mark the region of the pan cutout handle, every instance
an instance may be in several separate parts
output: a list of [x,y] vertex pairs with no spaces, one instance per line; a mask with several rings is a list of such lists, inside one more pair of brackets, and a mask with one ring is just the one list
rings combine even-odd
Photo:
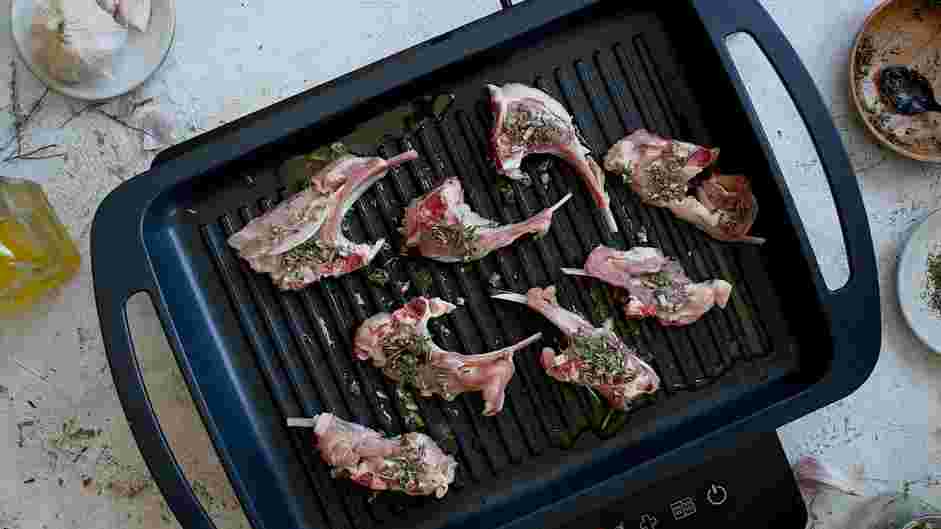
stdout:
[[[117,253],[113,247],[103,251],[99,245],[106,240],[93,234],[92,254],[95,294],[103,340],[115,387],[135,440],[153,478],[181,526],[190,529],[215,529],[215,525],[201,505],[173,452],[161,427],[154,407],[146,389],[142,371],[134,347],[127,315],[127,301],[140,292],[147,294],[153,303],[165,331],[168,323],[166,307],[162,305],[151,277],[143,248],[122,248]],[[100,225],[96,222],[92,232]],[[135,246],[140,246],[140,241],[136,241]]]
[[[875,366],[881,345],[881,323],[878,278],[874,249],[866,213],[855,174],[846,151],[831,119],[830,114],[811,77],[793,48],[766,10],[755,0],[728,2],[724,0],[690,0],[719,55],[724,68],[732,80],[756,135],[761,138],[765,156],[777,174],[779,182],[783,181],[764,130],[726,44],[731,35],[742,33],[749,35],[768,60],[786,89],[815,147],[834,202],[846,251],[849,276],[844,286],[831,291],[827,287],[816,262],[810,262],[829,327],[836,351],[843,351],[828,376],[842,377],[841,389],[847,394],[863,382]],[[785,209],[793,225],[799,226],[803,224],[790,196],[785,194]],[[808,256],[812,254],[806,235],[801,232],[800,239]]]

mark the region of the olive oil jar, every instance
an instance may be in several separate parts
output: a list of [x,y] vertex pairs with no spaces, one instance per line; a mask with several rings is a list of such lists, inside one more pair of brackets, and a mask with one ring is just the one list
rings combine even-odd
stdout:
[[77,273],[80,263],[80,256],[74,243],[51,207],[45,194],[39,185],[31,181],[0,176],[0,316],[25,308],[48,291],[62,284]]

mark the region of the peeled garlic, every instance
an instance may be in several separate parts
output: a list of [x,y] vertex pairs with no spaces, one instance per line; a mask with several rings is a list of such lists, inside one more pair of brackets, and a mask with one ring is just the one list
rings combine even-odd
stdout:
[[127,30],[121,26],[93,0],[51,0],[47,6],[38,6],[32,24],[31,33],[34,59],[53,77],[64,82],[77,83],[97,77],[111,78],[114,58],[127,42]]
[[98,5],[104,10],[113,16],[117,11],[119,0],[97,0]]
[[141,32],[145,32],[149,24],[149,20],[151,11],[151,0],[97,0],[100,7],[112,15],[119,24],[136,29]]

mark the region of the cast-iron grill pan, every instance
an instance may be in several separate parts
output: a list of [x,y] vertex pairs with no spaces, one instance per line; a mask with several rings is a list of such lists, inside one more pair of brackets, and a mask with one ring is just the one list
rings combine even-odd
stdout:
[[[244,118],[164,152],[150,170],[118,187],[100,206],[93,225],[92,249],[95,289],[105,343],[116,386],[142,454],[174,513],[186,528],[212,528],[160,431],[129,336],[124,307],[129,295],[145,291],[153,301],[190,390],[249,520],[258,528],[319,527],[344,528],[550,526],[577,511],[580,499],[629,481],[654,476],[660,456],[702,458],[703,446],[742,431],[769,430],[846,395],[862,382],[875,364],[881,336],[876,271],[866,216],[848,159],[813,82],[780,32],[756,1],[699,0],[618,2],[531,0],[470,24]],[[418,400],[424,431],[453,451],[460,464],[456,481],[444,500],[371,493],[345,480],[334,480],[314,449],[310,431],[287,429],[284,418],[328,411],[394,435],[417,426],[400,408],[395,386],[371,366],[352,360],[351,335],[358,324],[375,312],[401,306],[430,274],[428,293],[464,304],[432,329],[442,347],[470,354],[496,348],[542,330],[551,344],[559,335],[540,317],[522,307],[488,298],[492,287],[522,292],[533,286],[558,285],[561,302],[596,321],[614,315],[624,338],[649,358],[663,379],[662,392],[601,430],[590,393],[552,381],[539,367],[537,346],[519,353],[504,412],[493,418],[481,417],[482,401],[475,393],[448,403],[436,398]],[[643,206],[613,174],[607,183],[620,232],[608,233],[580,181],[564,163],[537,157],[527,162],[535,183],[503,189],[485,152],[491,120],[484,84],[533,83],[570,109],[582,134],[599,157],[619,138],[639,127],[721,149],[721,170],[750,176],[762,210],[753,231],[769,241],[762,246],[717,243],[662,210]],[[393,281],[383,288],[367,280],[368,270],[324,281],[296,293],[279,293],[267,277],[253,273],[225,243],[227,237],[289,194],[284,162],[340,138],[354,142],[362,154],[392,155],[413,147],[421,160],[393,171],[358,202],[346,222],[352,240],[387,239],[392,245],[374,263],[392,270]],[[841,220],[851,274],[846,286],[831,292],[825,286],[790,195],[723,42],[738,30],[751,34],[783,79],[814,140]],[[680,260],[694,281],[722,277],[735,285],[730,305],[685,328],[666,329],[651,321],[642,321],[634,332],[599,283],[562,276],[559,267],[578,267],[596,244],[628,248],[647,240]],[[406,203],[452,174],[461,176],[470,206],[499,222],[519,221],[573,191],[546,238],[525,240],[472,265],[452,266],[397,256],[397,227]],[[454,99],[445,113],[403,133],[392,126],[411,102],[443,95]]]

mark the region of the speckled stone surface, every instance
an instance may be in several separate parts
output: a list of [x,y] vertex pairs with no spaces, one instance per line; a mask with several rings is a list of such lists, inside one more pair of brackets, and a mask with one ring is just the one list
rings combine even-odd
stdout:
[[[85,112],[61,126],[83,104],[50,93],[33,119],[24,138],[29,146],[57,143],[66,158],[3,163],[0,174],[32,178],[43,184],[53,204],[80,247],[84,261],[78,277],[28,313],[0,322],[0,528],[66,528],[171,527],[175,524],[146,473],[127,428],[107,369],[94,305],[88,250],[93,211],[109,190],[148,167],[153,154],[142,149],[142,136],[95,112]],[[848,103],[846,63],[853,36],[874,0],[762,0],[798,51],[818,85],[849,150],[864,194],[879,263],[883,316],[882,356],[874,374],[856,394],[779,430],[790,458],[809,453],[846,467],[862,468],[870,493],[897,490],[910,480],[916,493],[941,498],[934,485],[941,476],[941,392],[941,359],[927,351],[904,325],[895,298],[894,275],[897,250],[914,224],[940,205],[941,167],[908,161],[875,146],[857,121]],[[263,2],[259,0],[213,0],[202,2],[178,2],[178,35],[170,60],[140,91],[106,108],[118,113],[122,104],[152,97],[175,118],[176,139],[189,137],[496,10],[497,0],[436,1],[364,0],[331,3],[328,10],[315,2]],[[847,276],[836,219],[826,208],[829,195],[810,142],[798,132],[799,121],[775,85],[775,77],[741,36],[730,41],[812,237],[827,278],[835,284]],[[134,300],[129,309],[147,379],[169,438],[202,500],[221,528],[247,527],[200,428],[178,374],[144,300]],[[10,61],[15,57],[5,17],[0,23],[0,140],[10,133]],[[819,527],[841,527],[850,508],[861,500],[826,494],[813,504]],[[43,89],[23,67],[17,66],[20,103],[29,107]],[[9,12],[8,0],[2,0],[0,19]]]

